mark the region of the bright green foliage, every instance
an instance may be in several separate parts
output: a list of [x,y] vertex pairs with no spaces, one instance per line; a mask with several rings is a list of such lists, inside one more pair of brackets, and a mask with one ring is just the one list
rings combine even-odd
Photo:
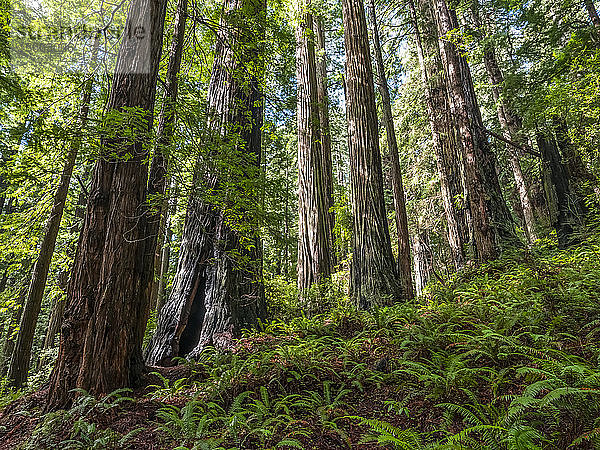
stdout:
[[[21,408],[39,422],[23,448],[123,448],[144,446],[143,435],[149,434],[165,448],[216,449],[353,447],[363,442],[372,448],[424,448],[557,449],[600,446],[600,306],[600,247],[598,238],[589,238],[582,246],[566,251],[555,251],[551,233],[529,250],[521,250],[492,263],[452,275],[437,173],[420,72],[405,9],[391,3],[378,4],[411,228],[428,231],[437,278],[417,301],[369,312],[356,311],[345,296],[352,230],[346,140],[342,35],[339,1],[312,2],[326,24],[335,191],[337,274],[305,294],[311,306],[299,305],[295,277],[297,214],[294,33],[289,1],[269,1],[265,37],[265,120],[260,174],[242,186],[233,182],[243,172],[247,157],[234,151],[234,144],[207,138],[206,97],[222,3],[207,0],[194,3],[186,38],[173,143],[162,150],[170,157],[169,177],[179,185],[178,204],[171,221],[174,234],[168,280],[175,270],[189,194],[198,190],[192,179],[210,162],[224,175],[223,191],[248,193],[232,200],[208,191],[198,193],[203,199],[225,209],[232,222],[260,224],[269,317],[257,331],[249,331],[230,353],[207,349],[196,362],[184,362],[185,375],[153,372],[144,392],[124,397],[121,391],[99,401],[83,393],[72,410],[43,415],[38,405]],[[60,280],[71,269],[92,167],[99,152],[100,132],[134,133],[140,126],[136,110],[104,118],[109,77],[97,72],[88,126],[83,131],[73,128],[84,73],[77,70],[59,75],[11,69],[6,31],[10,21],[6,0],[0,0],[0,196],[7,201],[0,215],[0,292],[1,350],[18,332],[18,314],[66,151],[79,135],[83,140],[49,277],[33,353],[39,357],[52,306],[65,296]],[[600,52],[581,0],[481,0],[482,17],[493,18],[494,28],[482,37],[468,25],[448,36],[464,41],[486,127],[501,133],[482,60],[483,43],[494,43],[505,80],[503,92],[523,121],[523,134],[532,139],[538,129],[555,133],[555,119],[564,119],[575,151],[591,175],[599,175]],[[519,155],[543,228],[548,225],[539,160],[529,155]],[[504,143],[491,138],[505,195],[510,203],[515,196]],[[595,187],[589,179],[575,186],[587,195],[590,223],[600,226]],[[82,2],[43,0],[52,16],[78,12]],[[142,410],[149,411],[144,423],[113,430],[113,419]],[[47,381],[51,358],[43,358],[41,368],[31,378],[30,392]],[[22,396],[22,392],[9,389],[3,379],[0,385],[0,408]],[[468,4],[459,2],[458,15],[467,18]],[[163,85],[159,84],[155,111],[160,111]],[[146,336],[146,343],[157,320],[153,311]],[[168,2],[168,30],[176,2]],[[248,210],[258,221],[238,221]],[[161,63],[161,80],[166,70],[166,58]],[[45,351],[52,357],[57,351],[55,346]],[[164,199],[148,199],[156,207]],[[165,50],[172,36],[165,34]]]
[[[108,429],[99,427],[92,421],[100,416],[110,414],[110,411],[119,410],[126,402],[132,402],[133,398],[122,394],[131,393],[131,389],[120,389],[109,394],[101,399],[97,399],[89,395],[84,390],[79,391],[80,396],[71,410],[62,410],[45,415],[28,440],[22,445],[23,450],[43,448],[57,445],[61,448],[70,449],[116,449],[129,448],[129,441],[140,432],[141,428],[134,429],[124,434]],[[57,433],[64,430],[68,430],[68,439],[56,442]]]
[[[155,373],[161,382],[149,388],[147,401],[156,406],[155,423],[146,425],[158,432],[166,447],[179,445],[183,448],[312,448],[327,439],[340,448],[351,448],[359,442],[399,449],[512,449],[573,448],[582,445],[600,446],[600,348],[596,342],[600,327],[600,308],[596,302],[600,294],[600,241],[591,237],[583,246],[564,252],[541,246],[465,272],[444,284],[431,284],[422,300],[366,313],[357,311],[342,300],[327,313],[265,323],[261,332],[248,333],[229,354],[207,349],[196,362],[187,362],[188,376],[174,380]],[[109,431],[92,427],[90,411],[110,411],[129,399],[118,393],[100,401],[83,395],[73,410],[45,417],[31,439],[39,443],[45,428],[69,427],[71,439],[92,446],[109,437]]]

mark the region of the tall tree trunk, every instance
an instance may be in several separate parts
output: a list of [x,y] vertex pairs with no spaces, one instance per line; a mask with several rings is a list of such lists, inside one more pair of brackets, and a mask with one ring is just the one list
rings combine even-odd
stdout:
[[[20,387],[26,382],[30,363],[33,341],[49,270],[64,210],[71,178],[79,150],[81,146],[84,129],[87,123],[91,100],[94,73],[93,69],[85,83],[81,97],[81,102],[78,116],[76,134],[67,154],[65,164],[54,197],[52,209],[46,223],[38,257],[33,268],[32,276],[22,314],[18,336],[11,359],[8,376],[13,386]],[[95,66],[100,40],[96,36],[92,52],[92,65]]]
[[[170,48],[168,65],[165,80],[165,89],[157,131],[157,143],[150,167],[148,186],[148,197],[159,204],[153,208],[154,213],[149,215],[147,228],[148,242],[148,253],[153,259],[151,263],[154,270],[146,269],[149,276],[147,288],[152,306],[156,305],[159,283],[155,272],[161,269],[162,243],[164,235],[168,205],[166,200],[168,160],[169,147],[172,143],[176,119],[176,106],[179,84],[178,80],[183,54],[188,5],[188,0],[178,0],[173,26],[173,37]],[[150,261],[150,257],[145,260]]]
[[[42,349],[45,351],[54,347],[55,345],[56,337],[59,332],[64,312],[64,308],[65,302],[64,297],[61,295],[56,297],[53,303],[51,312],[43,342]],[[69,278],[69,271],[60,271],[58,278],[58,287],[66,294]],[[39,354],[37,361],[37,369],[38,369],[49,362],[46,354]]]
[[322,117],[317,86],[317,66],[312,15],[308,12],[309,4],[304,4],[296,34],[297,43],[296,58],[298,97],[297,113],[298,133],[298,182],[299,204],[298,233],[298,285],[301,295],[314,284],[330,277],[332,268],[331,257],[331,229],[328,209],[329,203],[327,196],[327,170],[322,143],[320,119]]
[[156,303],[156,314],[159,315],[163,305],[164,305],[166,298],[166,289],[171,251],[171,244],[173,232],[171,226],[167,224],[165,231],[161,256],[159,279],[157,284]]
[[8,268],[9,267],[5,268],[1,277],[0,278],[0,295],[5,290],[7,285],[8,279]]
[[161,208],[157,213],[159,216],[157,232],[153,266],[154,272],[150,288],[150,300],[151,310],[156,310],[158,304],[158,300],[160,280],[160,273],[162,269],[162,260],[165,244],[166,231],[168,216],[168,203],[165,197],[163,198]]
[[383,179],[379,146],[378,122],[366,19],[363,2],[359,0],[342,0],[342,6],[346,55],[345,69],[346,81],[346,104],[348,124],[348,141],[350,164],[350,180],[352,199],[353,229],[352,244],[353,255],[350,270],[350,295],[359,308],[367,309],[376,304],[388,304],[403,295],[402,288],[398,275],[392,252],[383,194]]
[[4,207],[6,200],[6,196],[5,198],[4,192],[6,188],[6,185],[2,177],[0,175],[0,215],[2,215]]
[[[197,357],[208,344],[218,348],[231,347],[233,338],[240,335],[242,329],[254,327],[259,319],[266,316],[262,267],[262,245],[258,231],[260,227],[256,215],[262,200],[260,187],[256,185],[261,179],[261,130],[263,122],[264,100],[260,85],[264,71],[262,50],[265,37],[266,0],[226,0],[226,11],[229,7],[237,21],[232,23],[240,27],[232,31],[233,49],[238,48],[239,58],[228,52],[222,54],[224,64],[219,67],[215,85],[216,99],[229,99],[217,107],[226,105],[225,110],[215,108],[215,125],[220,124],[220,135],[226,139],[234,141],[242,160],[233,163],[234,169],[225,173],[223,178],[236,183],[235,187],[229,191],[220,190],[225,201],[217,214],[212,253],[213,264],[207,268],[207,277],[204,289],[204,314],[197,344],[189,353],[189,357]],[[196,335],[192,323],[188,334],[184,329],[185,336]],[[240,175],[235,174],[237,165],[246,168]],[[233,135],[226,136],[228,131],[233,130]]]
[[556,231],[560,248],[565,248],[578,242],[574,234],[574,227],[577,222],[578,210],[577,202],[575,202],[571,191],[569,172],[562,162],[559,150],[553,139],[538,133],[536,137],[537,143],[545,166],[544,168],[549,173],[549,177],[553,188],[557,206],[557,213],[553,219],[552,224]]
[[584,0],[584,3],[590,19],[596,30],[596,34],[600,39],[600,18],[594,4],[594,0]]
[[[149,364],[169,364],[174,356],[197,356],[204,346],[212,344],[218,347],[230,346],[232,337],[239,334],[242,329],[255,325],[266,313],[262,283],[260,244],[257,232],[258,227],[252,209],[261,201],[252,188],[248,191],[239,186],[258,181],[261,157],[262,95],[259,88],[259,78],[262,68],[260,51],[263,34],[266,6],[262,0],[225,0],[217,41],[210,85],[207,93],[209,116],[208,127],[214,134],[203,176],[196,175],[195,184],[202,182],[202,188],[207,197],[225,198],[223,207],[194,193],[189,200],[178,265],[171,293],[161,312],[156,332],[149,347],[146,357]],[[247,168],[240,174],[226,174],[236,187],[227,192],[223,190],[222,176],[209,159],[228,156],[220,153],[221,144],[223,148],[234,147],[240,167]],[[250,210],[237,205],[243,199],[252,204]],[[238,217],[228,216],[233,209]]]
[[436,6],[435,10],[440,42],[440,51],[448,76],[451,109],[458,129],[462,145],[466,184],[469,200],[474,239],[473,246],[478,259],[482,261],[487,261],[498,257],[503,247],[515,243],[514,227],[511,216],[503,197],[497,174],[495,157],[491,151],[484,129],[480,111],[477,102],[470,71],[466,60],[454,43],[448,41],[446,36],[458,27],[455,11],[449,9],[446,0],[433,0]]
[[55,302],[53,306],[48,325],[48,329],[44,338],[43,349],[47,350],[55,346],[56,341],[56,337],[60,329],[62,323],[62,319],[64,312],[65,301],[62,297],[58,297]]
[[377,73],[377,85],[382,100],[383,120],[386,132],[388,150],[390,154],[393,192],[395,212],[395,218],[398,237],[398,271],[402,285],[402,290],[404,298],[410,298],[414,297],[414,291],[411,268],[410,241],[402,176],[398,153],[399,151],[394,126],[390,95],[382,52],[376,15],[375,0],[369,0],[368,5],[372,36],[374,47],[375,62]]
[[[5,377],[10,368],[10,360],[14,351],[16,339],[19,335],[15,336],[17,330],[22,316],[23,308],[27,293],[27,289],[24,285],[18,292],[15,304],[13,305],[13,309],[7,325],[6,335],[3,347],[3,356],[4,360],[0,372],[0,377]],[[29,270],[29,261],[25,265]]]
[[319,116],[323,165],[324,182],[325,188],[325,207],[328,212],[329,218],[327,234],[330,240],[330,257],[332,269],[337,263],[335,244],[335,240],[333,231],[335,227],[335,213],[332,209],[335,203],[334,194],[334,181],[332,159],[331,134],[329,111],[328,79],[327,74],[327,61],[325,31],[323,25],[323,17],[314,16],[313,21],[316,49],[316,71],[317,93],[319,109]]
[[[497,60],[495,49],[492,43],[483,39],[486,33],[481,24],[479,13],[479,0],[472,4],[472,17],[475,25],[483,34],[482,38],[483,46],[483,57],[488,79],[492,87],[492,93],[496,106],[498,118],[505,138],[520,145],[525,144],[521,129],[522,120],[512,109],[508,100],[503,94],[504,77]],[[530,243],[535,242],[538,238],[536,231],[534,210],[531,200],[527,183],[522,171],[517,150],[508,145],[507,150],[511,167],[516,185],[523,214],[525,232]]]
[[[8,280],[8,268],[9,267],[5,268],[2,276],[0,279],[0,295],[4,292],[6,288]],[[7,332],[10,327],[9,323],[2,323],[0,326],[0,344],[5,337],[4,334],[5,330]],[[3,352],[0,356],[1,360],[0,361],[0,371],[2,366],[3,366],[5,361],[4,361],[7,356],[9,357],[12,355],[5,355]]]
[[433,255],[431,251],[428,232],[424,230],[419,230],[413,237],[413,248],[415,272],[415,283],[417,296],[421,295],[425,287],[430,280],[433,272]]
[[163,306],[166,300],[166,293],[167,277],[170,265],[172,234],[173,236],[172,223],[174,214],[176,213],[178,200],[179,190],[175,182],[171,182],[171,197],[172,199],[166,214],[167,218],[165,229],[165,235],[163,241],[162,253],[160,261],[161,263],[156,299],[156,313],[158,317]]
[[[44,339],[43,349],[46,350],[55,346],[56,338],[60,331],[63,319],[66,300],[58,298],[53,307],[48,326]],[[83,220],[85,217],[85,210],[88,196],[86,191],[79,194],[77,204],[75,208],[75,216],[78,220],[69,231],[73,234],[80,233]],[[60,273],[58,277],[58,284],[60,288],[66,295],[68,290],[68,286],[71,273],[71,270],[65,270]],[[90,172],[86,170],[83,178],[87,179]],[[40,365],[45,361],[39,360]]]
[[440,59],[436,28],[429,3],[422,0],[419,5],[425,24],[425,34],[421,33],[418,21],[418,17],[413,0],[409,0],[409,7],[415,33],[418,58],[422,69],[422,74],[429,121],[431,129],[437,168],[440,178],[440,184],[447,225],[448,241],[455,268],[459,270],[465,266],[465,256],[464,247],[469,238],[469,233],[466,218],[464,202],[459,200],[463,197],[464,189],[459,161],[461,152],[460,145],[456,138],[456,131],[451,119],[446,76]]
[[[107,106],[107,123],[116,123],[120,127],[124,120],[132,126],[125,137],[116,132],[101,137],[103,156],[95,165],[85,219],[79,242],[68,290],[58,358],[51,376],[47,409],[55,409],[69,406],[77,394],[72,390],[79,387],[94,395],[110,392],[118,388],[135,385],[142,374],[141,346],[149,310],[149,301],[146,290],[147,248],[146,242],[148,158],[147,137],[151,130],[158,69],[162,47],[166,0],[133,0],[129,9]],[[145,30],[142,38],[132,30]],[[132,109],[136,111],[134,120],[129,119]]]

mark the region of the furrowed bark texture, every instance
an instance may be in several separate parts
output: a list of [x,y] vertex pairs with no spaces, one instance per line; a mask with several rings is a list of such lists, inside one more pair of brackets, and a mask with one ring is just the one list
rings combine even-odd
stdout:
[[[317,66],[314,41],[313,18],[309,12],[303,11],[296,32],[297,45],[296,52],[296,62],[298,94],[297,115],[298,139],[298,191],[299,195],[298,242],[298,288],[302,294],[314,284],[330,277],[332,268],[331,255],[331,224],[328,210],[329,202],[327,188],[327,165],[325,161],[321,132],[319,96],[317,84]],[[305,10],[310,5],[304,5]]]
[[395,212],[395,219],[398,237],[398,271],[402,285],[402,295],[406,298],[414,298],[414,289],[411,268],[410,241],[402,175],[398,153],[398,146],[394,126],[390,95],[380,41],[376,13],[375,0],[369,0],[369,13],[377,74],[377,85],[382,100],[383,120],[386,132],[387,145],[391,158],[391,168],[393,193]]
[[[422,72],[428,116],[431,129],[437,168],[439,173],[442,198],[447,223],[448,241],[455,268],[459,270],[465,266],[465,253],[464,248],[469,239],[469,234],[463,196],[464,190],[460,165],[460,158],[462,150],[456,136],[456,130],[452,121],[448,95],[447,80],[439,54],[437,31],[430,5],[427,1],[422,0],[419,4],[420,15],[416,12],[414,2],[409,0],[409,6],[415,34],[419,61],[422,68]],[[424,33],[420,32],[418,17],[422,17]]]
[[[483,54],[484,63],[489,81],[492,87],[492,93],[496,106],[498,118],[505,138],[521,146],[525,144],[521,129],[521,120],[511,107],[509,101],[503,94],[504,77],[497,60],[495,49],[492,43],[484,41]],[[507,145],[509,159],[523,214],[525,232],[530,243],[535,242],[538,238],[536,231],[534,210],[531,200],[527,183],[522,170],[517,150]],[[479,1],[473,3],[472,14],[475,27],[485,35],[479,16]]]
[[578,242],[578,240],[574,235],[574,229],[579,213],[579,209],[576,200],[571,191],[570,180],[568,170],[562,162],[561,154],[556,143],[551,137],[547,137],[540,133],[536,137],[537,142],[544,164],[544,169],[548,172],[556,200],[557,213],[552,220],[552,225],[556,231],[560,248],[565,248]]
[[[58,357],[50,381],[50,388],[47,409],[55,409],[69,406],[77,394],[72,390],[79,387],[94,395],[108,393],[118,388],[135,385],[138,381],[143,368],[141,348],[149,307],[145,286],[147,276],[142,270],[147,268],[146,227],[146,196],[148,173],[147,162],[147,135],[151,129],[157,76],[161,50],[166,4],[165,0],[133,0],[130,6],[118,57],[112,86],[107,106],[107,125],[125,118],[132,128],[130,132],[133,138],[121,136],[117,133],[102,136],[101,143],[104,154],[94,167],[86,215],[79,242],[67,295]],[[141,39],[132,32],[136,29],[145,33]],[[136,117],[128,118],[134,108]]]
[[449,9],[446,0],[433,0],[435,5],[436,18],[440,39],[439,43],[441,56],[447,73],[451,109],[462,144],[465,181],[469,199],[470,213],[474,238],[473,246],[478,260],[486,261],[499,257],[502,247],[515,242],[514,227],[510,213],[504,200],[497,176],[495,157],[491,150],[484,130],[480,112],[475,95],[471,74],[466,60],[456,45],[448,41],[446,37],[449,33],[458,28],[455,11]]
[[328,90],[327,67],[326,40],[322,17],[313,16],[313,21],[316,49],[316,75],[321,141],[321,147],[323,164],[326,210],[329,216],[328,228],[327,233],[330,240],[329,244],[332,269],[337,263],[335,244],[335,239],[333,231],[335,227],[335,213],[332,209],[335,203],[334,196],[334,182],[332,157],[331,134],[329,112],[329,99]]
[[[40,246],[38,258],[34,264],[32,276],[24,306],[20,324],[18,337],[12,354],[8,376],[13,386],[20,387],[26,382],[30,364],[33,341],[49,271],[66,202],[70,182],[79,150],[82,143],[82,134],[88,120],[93,84],[93,73],[88,76],[83,89],[77,123],[76,135],[67,153],[65,163],[54,197],[52,209],[45,225],[44,234]],[[99,39],[95,38],[93,50],[92,63],[95,67],[98,53]]]
[[352,200],[353,226],[352,248],[353,254],[350,271],[350,295],[359,308],[367,309],[376,304],[388,304],[402,296],[402,289],[392,252],[383,194],[383,179],[379,146],[379,137],[372,68],[364,6],[360,0],[342,0],[346,57],[345,67],[346,81],[346,102],[348,125],[348,140],[350,163],[350,180]]
[[[254,208],[259,200],[252,188],[246,192],[238,185],[251,183],[258,178],[260,166],[260,129],[262,125],[262,95],[259,88],[259,77],[262,72],[260,53],[265,6],[262,0],[225,0],[218,36],[212,74],[207,97],[209,114],[208,127],[213,134],[203,175],[196,176],[195,183],[200,184],[205,197],[193,193],[189,201],[177,270],[169,298],[161,310],[157,328],[146,357],[149,364],[169,365],[174,356],[197,356],[206,345],[229,347],[233,336],[239,334],[241,329],[251,327],[266,314],[262,281],[262,270],[258,227],[251,209],[236,211],[237,217],[231,217],[230,212],[242,197]],[[242,174],[221,174],[209,160],[216,157],[225,158],[232,147]],[[222,205],[206,200],[210,195],[224,199]],[[223,178],[239,181],[226,189],[223,185]]]

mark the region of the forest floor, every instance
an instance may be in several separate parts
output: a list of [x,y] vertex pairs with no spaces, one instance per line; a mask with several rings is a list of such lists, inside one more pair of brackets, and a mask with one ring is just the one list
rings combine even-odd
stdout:
[[44,389],[10,401],[15,394],[5,390],[0,422],[0,449],[93,448],[174,449],[245,449],[300,448],[313,449],[438,448],[535,449],[600,448],[600,240],[590,238],[582,245],[564,252],[542,245],[477,268],[467,269],[452,279],[431,286],[420,299],[367,313],[354,310],[345,299],[328,300],[329,312],[308,318],[291,311],[243,337],[229,353],[206,350],[198,362],[183,362],[175,368],[150,368],[146,385],[134,391],[120,390],[100,400],[82,393],[73,409],[43,415]]

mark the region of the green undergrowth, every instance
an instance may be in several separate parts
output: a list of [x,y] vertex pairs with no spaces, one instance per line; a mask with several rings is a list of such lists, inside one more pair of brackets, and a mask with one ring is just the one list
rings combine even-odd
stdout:
[[[466,270],[451,280],[430,286],[418,301],[359,313],[340,296],[327,313],[311,316],[264,322],[260,331],[248,332],[231,352],[220,353],[208,348],[196,362],[181,361],[187,368],[186,377],[170,377],[165,372],[157,373],[142,397],[109,397],[99,402],[102,420],[95,426],[90,411],[70,411],[41,417],[25,448],[52,441],[55,419],[71,424],[61,440],[63,448],[143,448],[143,437],[152,434],[159,448],[200,449],[346,448],[451,449],[543,449],[600,448],[600,349],[597,343],[600,332],[600,246],[598,240],[589,240],[583,245],[565,252],[543,246],[481,267]],[[113,429],[106,417],[121,416],[137,409],[149,410],[149,421]]]

